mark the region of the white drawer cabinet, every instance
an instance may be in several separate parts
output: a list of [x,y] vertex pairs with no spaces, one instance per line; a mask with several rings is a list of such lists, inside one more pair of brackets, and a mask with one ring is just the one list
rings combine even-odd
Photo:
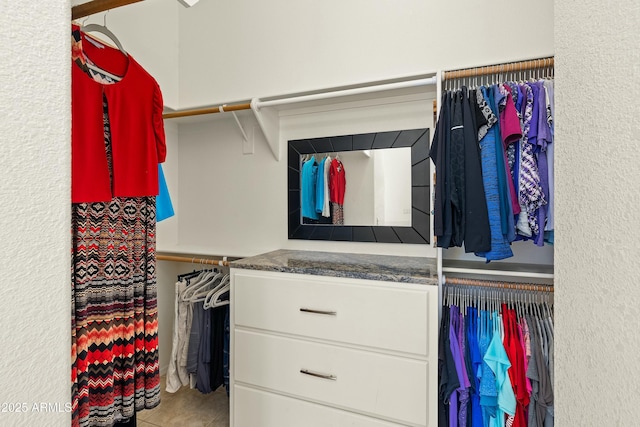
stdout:
[[437,290],[435,286],[345,278],[238,269],[232,268],[231,352],[231,421],[233,427],[370,426],[437,426]]
[[285,274],[266,275],[260,272],[245,272],[234,275],[235,298],[243,303],[236,305],[235,324],[249,327],[299,335],[428,356],[428,331],[430,326],[437,332],[437,326],[429,325],[428,312],[429,298],[438,296],[420,289],[410,289],[399,286],[379,286],[381,282],[351,283],[347,280],[330,280],[326,277]]
[[235,356],[236,381],[254,385],[332,405],[349,408],[374,415],[418,425],[426,425],[426,413],[422,409],[427,399],[427,381],[417,380],[427,378],[427,363],[424,361],[359,350],[254,332],[238,330],[235,334]]
[[315,404],[310,402],[260,390],[250,387],[236,385],[233,390],[235,399],[241,403],[241,407],[235,411],[235,426],[288,427],[292,426],[303,427],[393,427],[397,424],[343,410],[336,409],[325,405]]

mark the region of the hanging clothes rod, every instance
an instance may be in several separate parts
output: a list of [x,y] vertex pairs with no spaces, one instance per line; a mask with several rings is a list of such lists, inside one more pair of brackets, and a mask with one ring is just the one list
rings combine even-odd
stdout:
[[163,114],[163,119],[169,119],[176,118],[193,116],[218,113],[231,112],[251,109],[251,103],[244,103],[242,104],[228,105],[224,105],[216,107],[210,107],[198,109],[185,110],[172,112]]
[[192,258],[176,256],[164,255],[158,254],[156,256],[156,260],[188,263],[197,264],[213,265],[220,266],[228,267],[230,264],[230,262],[226,260],[226,256],[221,260],[208,259],[204,258]]
[[554,65],[554,57],[545,57],[547,58],[542,58],[516,62],[479,67],[448,71],[443,72],[442,81],[450,80],[504,73],[511,73],[530,70],[552,68]]
[[414,80],[370,86],[335,91],[325,92],[314,94],[265,101],[255,100],[255,107],[258,108],[303,102],[326,99],[330,98],[354,95],[377,92],[381,91],[434,85],[438,82],[435,76],[434,77]]
[[143,1],[144,0],[95,0],[72,7],[72,20],[74,20],[112,9]]
[[538,284],[527,283],[491,281],[472,279],[454,278],[443,276],[443,283],[446,285],[455,285],[474,286],[494,288],[505,289],[522,290],[527,291],[554,292],[554,288],[553,285]]

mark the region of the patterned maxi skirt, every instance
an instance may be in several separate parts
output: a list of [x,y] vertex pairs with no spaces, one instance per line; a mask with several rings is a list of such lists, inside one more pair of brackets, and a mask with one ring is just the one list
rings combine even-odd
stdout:
[[[134,198],[114,198],[109,202],[79,203],[72,205],[72,412],[72,425],[82,427],[109,427],[120,420],[132,417],[139,411],[156,407],[160,402],[160,385],[158,351],[157,291],[155,263],[156,197],[151,196]],[[104,107],[105,149],[110,170],[112,161],[108,109],[105,99]]]
[[136,411],[156,407],[160,400],[157,322],[157,296],[155,262],[155,197],[115,198],[111,202],[74,204],[72,210],[73,232],[72,305],[72,402],[74,426],[112,426],[118,419],[132,417]]

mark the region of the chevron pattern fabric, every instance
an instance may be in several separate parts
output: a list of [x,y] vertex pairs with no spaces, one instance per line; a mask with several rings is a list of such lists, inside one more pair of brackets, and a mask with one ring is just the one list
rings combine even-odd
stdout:
[[157,291],[155,265],[155,197],[116,198],[110,202],[76,204],[73,208],[74,238],[72,308],[72,365],[73,426],[112,426],[118,419],[131,417],[136,412],[157,406],[160,401],[160,385],[158,351]]
[[[156,219],[156,196],[133,198],[115,198],[108,202],[72,204],[72,425],[80,427],[111,427],[119,420],[132,417],[139,411],[156,407],[160,402],[160,383],[158,353],[158,333],[155,241]],[[105,146],[108,163],[111,169],[111,149],[107,102],[104,103]]]

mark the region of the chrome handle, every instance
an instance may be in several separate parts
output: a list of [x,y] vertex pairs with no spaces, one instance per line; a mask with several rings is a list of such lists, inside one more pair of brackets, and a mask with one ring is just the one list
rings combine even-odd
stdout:
[[300,308],[300,312],[311,313],[325,315],[337,316],[337,312],[335,311],[330,311],[318,310],[306,308]]
[[300,369],[300,373],[311,376],[329,380],[336,381],[337,377],[333,375],[328,374],[324,374],[311,371],[304,369]]

